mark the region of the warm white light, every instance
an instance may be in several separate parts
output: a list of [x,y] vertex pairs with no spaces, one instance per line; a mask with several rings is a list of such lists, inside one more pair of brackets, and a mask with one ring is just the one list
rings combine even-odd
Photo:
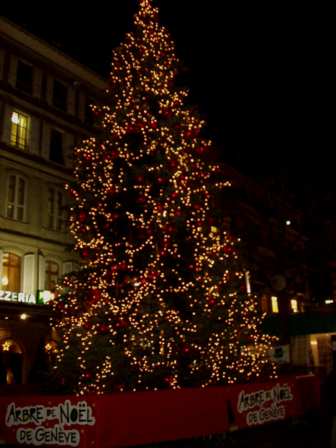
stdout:
[[19,124],[19,116],[17,112],[13,112],[11,118],[12,123],[17,124]]
[[250,272],[248,271],[245,272],[245,276],[246,288],[247,294],[251,294],[251,287],[250,276]]
[[325,304],[332,304],[334,301],[331,299],[326,299],[325,302]]
[[26,313],[22,313],[20,316],[21,321],[22,320],[25,320],[29,317]]
[[286,220],[286,225],[289,226],[291,225],[291,221],[290,220]]
[[8,278],[7,276],[3,276],[1,280],[1,284],[5,286],[9,285],[8,284]]
[[9,341],[5,341],[2,345],[3,352],[4,351],[8,351],[10,350],[11,342]]
[[271,305],[272,313],[279,313],[278,298],[275,296],[271,296]]
[[291,299],[290,303],[291,309],[293,313],[298,313],[299,309],[298,311],[298,301],[295,299]]

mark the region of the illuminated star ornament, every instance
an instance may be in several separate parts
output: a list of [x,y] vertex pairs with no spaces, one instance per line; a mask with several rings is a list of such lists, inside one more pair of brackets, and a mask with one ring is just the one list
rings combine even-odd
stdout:
[[255,297],[246,291],[245,274],[237,249],[238,240],[224,231],[212,215],[213,196],[230,183],[222,179],[220,166],[209,162],[212,145],[203,132],[205,123],[185,105],[187,91],[174,85],[178,64],[173,43],[167,31],[158,23],[158,11],[149,0],[140,0],[134,23],[134,31],[126,35],[125,41],[113,51],[111,73],[104,103],[92,107],[96,118],[97,134],[85,140],[75,149],[74,180],[67,188],[73,202],[70,221],[70,229],[83,262],[81,270],[66,277],[53,304],[55,315],[53,323],[60,337],[55,369],[63,383],[78,394],[162,389],[194,386],[198,387],[252,380],[264,374],[275,375],[275,368],[268,355],[273,339],[260,332],[260,318]]

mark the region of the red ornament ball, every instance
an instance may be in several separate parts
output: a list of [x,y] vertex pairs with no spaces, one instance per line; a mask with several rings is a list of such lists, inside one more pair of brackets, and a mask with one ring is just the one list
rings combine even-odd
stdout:
[[135,178],[138,183],[142,184],[144,181],[144,176],[142,175],[137,175],[139,176],[135,176],[137,177]]
[[200,146],[195,149],[195,150],[197,154],[202,155],[206,152],[206,147],[204,146]]
[[126,328],[128,326],[128,322],[126,320],[122,319],[121,319],[116,323],[116,327],[119,328]]
[[89,257],[90,254],[88,250],[87,249],[83,249],[82,252],[82,257],[86,258]]
[[173,169],[174,169],[178,166],[178,162],[175,160],[170,160],[169,162],[169,166]]
[[126,132],[130,134],[131,133],[137,132],[136,131],[136,130],[135,126],[131,125],[130,125],[126,128]]
[[166,109],[162,111],[162,115],[166,118],[167,118],[167,119],[172,117],[173,113],[172,110],[168,109]]
[[101,296],[101,292],[97,289],[92,289],[90,292],[89,297],[90,295],[90,301],[94,303],[96,303],[100,300]]
[[82,223],[86,221],[88,216],[87,217],[87,213],[85,211],[81,211],[79,214],[79,221]]
[[106,324],[101,324],[98,328],[99,333],[104,334],[108,333],[109,331],[109,326]]
[[140,195],[137,199],[137,203],[140,204],[144,204],[146,201],[146,199],[144,195]]
[[123,261],[119,263],[118,264],[119,269],[125,271],[123,270],[127,270],[128,266],[126,262],[124,261]]
[[171,225],[167,225],[165,228],[166,232],[169,233],[173,233],[175,231],[175,227]]

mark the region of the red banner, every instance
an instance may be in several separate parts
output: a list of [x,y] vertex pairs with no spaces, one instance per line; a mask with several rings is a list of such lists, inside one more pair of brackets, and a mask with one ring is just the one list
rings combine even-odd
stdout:
[[30,395],[18,397],[0,397],[0,440],[24,446],[37,446],[95,448],[125,447],[172,440],[185,439],[226,432],[232,427],[241,428],[266,424],[302,414],[319,407],[319,379],[313,375],[301,377],[288,377],[260,384],[251,384],[201,389],[186,389],[171,391],[124,393],[80,398],[72,396],[44,396]]
[[235,426],[242,428],[250,426],[257,426],[289,418],[295,416],[300,415],[301,410],[299,406],[297,384],[296,379],[283,379],[273,382],[232,386],[230,390],[230,406],[233,418],[231,423]]
[[28,396],[15,398],[6,397],[0,398],[0,413],[1,417],[0,438],[9,443],[16,443],[25,446],[47,446],[45,445],[56,446],[75,447],[79,446],[85,448],[95,446],[97,423],[95,413],[96,403],[91,398],[85,398],[54,396]]

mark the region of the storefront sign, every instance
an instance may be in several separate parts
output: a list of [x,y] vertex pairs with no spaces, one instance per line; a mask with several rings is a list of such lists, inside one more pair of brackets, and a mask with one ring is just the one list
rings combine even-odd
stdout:
[[46,291],[38,291],[36,295],[32,293],[27,294],[23,292],[1,291],[0,289],[0,300],[12,302],[16,302],[28,304],[47,304],[53,297],[53,293],[50,291],[44,290]]
[[[81,401],[73,405],[70,400],[66,400],[55,406],[36,405],[19,407],[13,401],[7,406],[5,420],[6,427],[17,427],[16,432],[16,441],[20,444],[37,446],[44,445],[56,445],[70,447],[75,447],[80,445],[80,431],[73,426],[92,426],[96,423],[93,414],[92,407],[88,405],[86,401]],[[46,425],[47,422],[54,422],[53,426]]]
[[237,409],[238,413],[244,416],[247,426],[259,425],[273,421],[287,419],[285,403],[293,402],[293,395],[290,384],[279,384],[279,383],[272,387],[265,389],[259,389],[252,391],[247,391],[243,390],[239,393],[237,403]]
[[0,300],[2,300],[12,302],[18,302],[32,304],[36,304],[36,296],[33,294],[27,294],[23,292],[2,291],[0,289]]

